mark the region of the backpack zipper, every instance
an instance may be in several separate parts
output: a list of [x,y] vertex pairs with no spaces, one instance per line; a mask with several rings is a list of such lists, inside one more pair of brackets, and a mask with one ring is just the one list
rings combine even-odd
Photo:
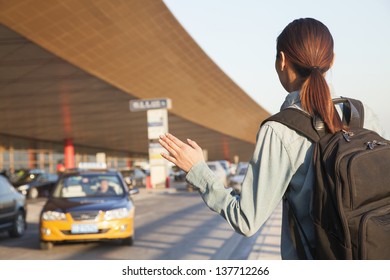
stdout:
[[375,140],[371,141],[369,141],[364,144],[366,144],[368,149],[372,150],[377,146],[384,146],[388,145],[388,143]]
[[[323,154],[322,158],[326,158],[333,150],[328,148],[334,145],[333,144],[333,143],[339,141],[341,136],[336,133],[323,150],[324,152],[324,156]],[[350,142],[352,141],[351,137],[356,135],[356,133],[352,132],[348,132],[342,129],[341,134],[345,141]],[[366,134],[371,133],[371,131],[368,131],[367,129],[367,131],[360,133],[359,136],[362,136]],[[362,149],[361,147],[360,149]]]
[[354,133],[351,131],[342,130],[342,134],[344,138],[347,142],[350,142],[351,141],[351,137],[354,136]]

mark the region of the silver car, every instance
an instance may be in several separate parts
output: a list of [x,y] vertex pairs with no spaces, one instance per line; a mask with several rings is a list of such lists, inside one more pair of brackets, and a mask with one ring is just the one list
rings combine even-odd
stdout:
[[0,175],[0,231],[8,231],[10,237],[20,237],[24,235],[26,227],[26,200],[24,196],[16,191],[14,187],[10,184],[6,178]]
[[249,163],[247,163],[241,162],[237,167],[237,169],[235,175],[230,178],[229,186],[234,189],[235,192],[239,194],[241,192],[242,184],[248,169]]
[[214,173],[222,182],[226,187],[228,182],[228,177],[226,171],[223,167],[221,163],[218,161],[208,161],[207,164],[208,166]]

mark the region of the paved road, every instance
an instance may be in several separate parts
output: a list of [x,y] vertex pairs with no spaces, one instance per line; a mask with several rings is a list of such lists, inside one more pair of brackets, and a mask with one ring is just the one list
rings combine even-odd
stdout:
[[181,259],[195,259],[199,260],[210,259],[280,259],[278,240],[280,239],[280,210],[276,211],[274,216],[270,220],[268,224],[254,236],[250,238],[246,238],[234,232],[222,218],[207,208],[198,194],[174,189],[169,192],[149,192],[143,191],[134,197],[136,206],[135,233],[135,244],[131,247],[125,246],[115,242],[72,243],[55,245],[51,251],[43,251],[39,250],[38,233],[38,216],[45,200],[30,201],[28,207],[28,229],[25,235],[20,239],[10,239],[6,233],[0,233],[0,259],[63,259],[86,259],[90,260],[101,259],[156,259],[160,260]]

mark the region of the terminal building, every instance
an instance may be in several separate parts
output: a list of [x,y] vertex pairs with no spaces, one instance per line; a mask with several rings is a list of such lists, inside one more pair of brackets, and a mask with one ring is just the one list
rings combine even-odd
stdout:
[[146,112],[130,112],[129,100],[140,99],[169,98],[173,106],[169,111],[169,131],[182,139],[192,138],[206,151],[208,160],[225,159],[231,161],[248,161],[251,157],[260,123],[270,114],[253,100],[218,67],[196,43],[175,18],[162,0],[101,1],[57,0],[19,0],[1,2],[0,15],[0,169],[37,168],[55,172],[57,163],[64,162],[66,167],[73,167],[80,162],[95,162],[102,153],[109,167],[123,168],[147,161],[149,147],[147,129]]

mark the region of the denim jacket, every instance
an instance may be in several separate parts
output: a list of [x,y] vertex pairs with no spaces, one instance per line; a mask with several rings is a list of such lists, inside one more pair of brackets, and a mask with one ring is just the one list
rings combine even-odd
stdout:
[[[313,145],[308,139],[298,134],[293,130],[277,122],[268,121],[259,130],[255,147],[246,175],[242,184],[241,195],[232,194],[231,190],[225,187],[203,161],[194,165],[185,177],[188,182],[198,188],[203,199],[209,208],[223,216],[235,231],[246,236],[254,235],[269,217],[285,195],[286,195],[295,210],[295,214],[301,225],[312,247],[314,247],[314,227],[311,215],[311,199],[313,191],[314,173],[312,159]],[[285,203],[283,204],[281,243],[281,251],[282,259],[299,259],[293,245],[288,224],[288,215]],[[364,127],[383,133],[378,124],[377,118],[370,109],[365,106],[365,118]],[[292,106],[301,109],[301,105],[299,91],[288,94],[281,108],[282,109]],[[311,258],[306,241],[302,240],[307,254]]]

